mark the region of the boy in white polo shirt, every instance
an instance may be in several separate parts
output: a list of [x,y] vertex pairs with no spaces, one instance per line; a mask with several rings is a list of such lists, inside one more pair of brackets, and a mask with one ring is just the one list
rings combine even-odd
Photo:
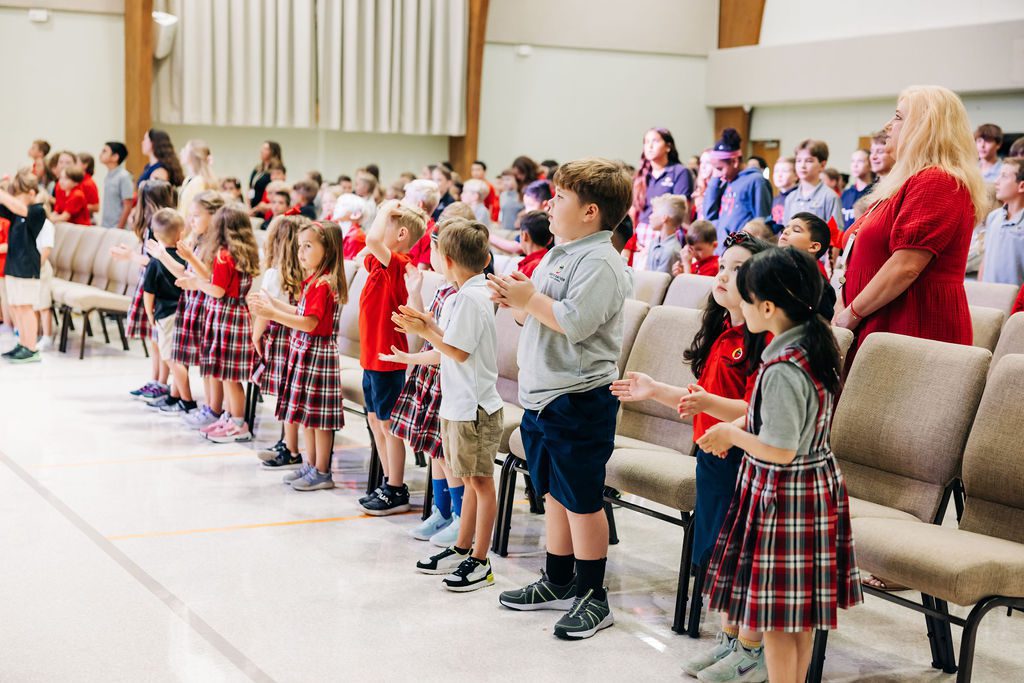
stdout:
[[416,334],[433,345],[440,363],[441,403],[439,411],[444,458],[451,473],[465,482],[460,531],[454,545],[418,563],[417,568],[425,574],[448,574],[442,582],[447,589],[458,592],[468,592],[494,584],[494,577],[487,554],[496,512],[496,500],[493,471],[503,426],[503,401],[497,391],[497,338],[494,310],[484,271],[490,261],[489,229],[480,222],[456,218],[446,221],[432,248],[441,256],[443,276],[457,287],[457,292],[444,302],[438,326],[430,315],[402,305],[392,319],[403,332]]

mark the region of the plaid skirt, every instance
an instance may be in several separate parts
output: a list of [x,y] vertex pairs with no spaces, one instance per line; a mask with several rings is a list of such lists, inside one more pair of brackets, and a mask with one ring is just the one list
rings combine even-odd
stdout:
[[205,310],[206,296],[203,292],[195,290],[183,290],[179,300],[175,325],[172,360],[187,366],[199,366],[201,362],[205,327]]
[[143,294],[142,273],[140,275],[132,301],[127,314],[126,329],[125,331],[128,338],[151,338],[154,334],[156,330],[151,330],[143,302]]
[[289,342],[290,330],[273,321],[269,321],[262,338],[263,355],[258,361],[257,367],[252,376],[252,381],[259,386],[261,393],[268,395],[278,395],[280,391],[280,383],[286,367],[290,346]]
[[418,365],[409,376],[391,413],[391,430],[392,434],[406,441],[413,450],[423,452],[434,458],[443,458],[441,438],[439,411],[441,400],[440,379],[438,366],[428,365]]
[[315,337],[303,332],[291,333],[287,360],[281,380],[275,412],[276,418],[281,421],[295,423],[307,428],[327,430],[341,430],[344,425],[339,353],[336,336]]
[[255,353],[251,338],[251,326],[249,313],[244,299],[223,297],[219,299],[208,296],[206,306],[205,332],[200,366],[202,374],[221,381],[244,382],[250,380],[253,370]]
[[764,463],[746,455],[740,469],[736,490],[711,559],[705,591],[709,609],[726,612],[730,621],[750,630],[795,632],[837,628],[837,607],[846,609],[863,601],[859,572],[856,565],[846,486],[833,454],[827,451],[810,462],[787,465]]

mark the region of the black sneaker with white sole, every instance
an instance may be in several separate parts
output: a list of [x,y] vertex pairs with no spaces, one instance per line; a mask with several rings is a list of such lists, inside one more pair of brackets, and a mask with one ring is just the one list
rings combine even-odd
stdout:
[[376,497],[361,505],[365,513],[374,516],[386,516],[406,512],[411,509],[409,491],[407,486],[403,484],[400,489],[396,489],[386,484]]
[[269,448],[259,451],[258,454],[259,459],[264,462],[272,460],[281,452],[288,449],[283,440],[280,440]]
[[434,575],[445,574],[449,574],[457,568],[469,555],[468,551],[465,553],[459,553],[452,547],[448,547],[438,553],[416,563],[416,569],[422,573]]
[[575,579],[563,586],[551,582],[543,570],[540,580],[518,589],[502,592],[499,597],[499,603],[508,608],[522,611],[545,610],[568,610],[573,606],[576,595]]
[[267,460],[262,462],[262,467],[268,469],[280,470],[295,469],[301,466],[303,462],[301,455],[297,454],[292,454],[286,447],[276,455],[273,459]]
[[371,493],[362,496],[358,499],[358,503],[362,505],[375,498],[383,491],[385,486],[387,482],[386,478],[382,483],[375,488]]
[[582,596],[577,597],[571,609],[559,619],[554,628],[554,635],[560,639],[571,640],[585,639],[594,636],[598,631],[613,625],[614,619],[607,600],[599,600],[593,597],[593,590],[589,590]]
[[461,562],[457,568],[442,581],[445,588],[454,592],[471,592],[494,584],[494,577],[489,559],[481,561],[470,556]]

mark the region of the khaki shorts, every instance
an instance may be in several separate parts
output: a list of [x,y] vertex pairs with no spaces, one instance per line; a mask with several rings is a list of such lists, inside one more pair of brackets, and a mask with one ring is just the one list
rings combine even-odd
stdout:
[[6,289],[8,306],[35,306],[39,299],[40,285],[40,279],[19,278],[12,276],[4,277]]
[[54,275],[53,267],[48,260],[43,262],[40,274],[40,287],[37,300],[34,304],[34,310],[41,311],[48,309],[52,307],[52,282]]
[[440,418],[442,443],[445,461],[453,476],[458,477],[482,476],[493,477],[495,461],[503,429],[503,409],[499,408],[494,414],[488,415],[484,409],[478,406],[476,421],[451,421]]
[[157,341],[159,352],[162,359],[166,360],[172,358],[174,331],[175,325],[176,313],[172,313],[164,318],[157,320],[155,325]]

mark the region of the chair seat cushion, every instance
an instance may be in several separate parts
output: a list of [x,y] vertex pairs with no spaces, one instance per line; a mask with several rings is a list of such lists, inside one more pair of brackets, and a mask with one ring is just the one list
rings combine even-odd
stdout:
[[365,406],[365,399],[362,386],[363,378],[363,371],[356,360],[354,367],[345,361],[346,356],[341,356],[342,361],[341,366],[341,386],[343,399],[361,406]]
[[662,451],[672,453],[680,452],[674,449],[647,442],[642,440],[617,434],[615,436],[615,449],[634,449],[656,451]]
[[696,459],[678,452],[648,449],[616,449],[608,462],[606,472],[606,485],[623,492],[630,493],[681,511],[693,510],[696,498]]
[[1024,544],[1017,543],[955,528],[909,521],[873,518],[856,518],[853,523],[857,560],[863,574],[870,573],[906,585],[914,590],[963,606],[973,605],[983,598],[994,595],[1024,597]]
[[913,515],[897,509],[881,505],[851,496],[849,499],[851,518],[855,518],[864,517],[903,520],[913,522],[924,523]]
[[510,452],[510,441],[513,433],[517,432],[524,413],[524,409],[514,404],[506,402],[503,407],[503,428],[498,451],[500,453],[506,453]]
[[[110,292],[87,285],[64,281],[57,287],[55,280],[54,298],[61,303],[72,308],[83,311],[98,309],[123,313],[127,313],[131,304],[131,298],[127,296]],[[59,299],[56,295],[59,289]]]

